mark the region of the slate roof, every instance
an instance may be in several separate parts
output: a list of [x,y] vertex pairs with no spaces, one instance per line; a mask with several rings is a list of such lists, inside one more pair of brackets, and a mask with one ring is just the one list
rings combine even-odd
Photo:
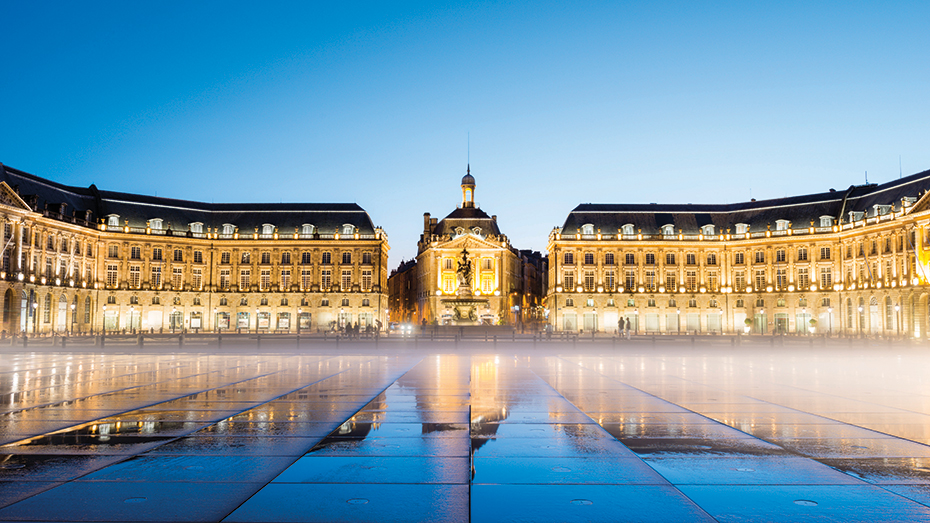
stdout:
[[[281,233],[290,233],[305,224],[312,224],[320,234],[336,233],[341,225],[348,224],[355,226],[360,234],[374,234],[374,227],[368,214],[358,204],[350,203],[207,203],[100,190],[94,185],[84,188],[68,186],[11,168],[0,164],[0,181],[4,181],[37,211],[49,210],[67,217],[75,216],[84,219],[86,211],[90,211],[89,227],[113,214],[118,215],[122,226],[129,220],[129,226],[144,228],[148,220],[162,218],[164,229],[187,230],[189,224],[200,222],[206,228],[221,228],[223,224],[232,224],[245,234],[266,223],[276,226]],[[63,210],[60,204],[66,204]]]
[[726,232],[727,227],[735,233],[737,223],[748,224],[750,232],[776,230],[776,220],[789,220],[794,228],[809,227],[811,221],[819,228],[821,216],[831,216],[836,224],[849,223],[852,212],[861,212],[866,217],[874,216],[878,210],[875,205],[886,206],[893,211],[900,211],[905,197],[914,202],[930,188],[930,170],[882,184],[851,186],[845,191],[832,191],[815,194],[729,204],[581,204],[571,211],[562,227],[563,234],[579,233],[582,225],[589,224],[607,234],[615,234],[624,224],[633,224],[636,233],[641,229],[643,234],[660,234],[662,225],[673,224],[677,235],[679,228],[685,234],[698,234],[701,226],[713,224],[717,234]]
[[432,228],[432,234],[443,236],[444,235],[453,234],[456,228],[461,227],[469,231],[475,227],[480,227],[483,236],[493,235],[498,236],[501,234],[496,222],[482,210],[476,207],[459,207],[440,221]]

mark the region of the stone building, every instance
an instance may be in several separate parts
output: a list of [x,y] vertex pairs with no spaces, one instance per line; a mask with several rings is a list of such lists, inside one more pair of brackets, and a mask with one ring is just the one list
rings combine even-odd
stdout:
[[231,330],[294,332],[299,328],[318,332],[351,322],[366,326],[386,322],[388,239],[383,230],[374,226],[366,212],[356,204],[215,204],[154,197],[67,186],[0,165],[0,210],[4,226],[0,290],[4,299],[4,329],[7,333],[98,332],[105,327],[108,331]]
[[930,212],[927,207],[930,170],[880,185],[851,186],[847,190],[762,201],[722,205],[612,204],[581,204],[549,236],[549,321],[556,330],[615,332],[621,319],[639,333],[726,333],[743,332],[826,333],[850,335],[927,336],[928,327],[927,307],[930,253]]
[[416,305],[403,314],[418,323],[453,325],[476,325],[519,324],[522,320],[520,308],[524,301],[520,252],[511,246],[508,239],[499,229],[496,216],[489,216],[476,205],[474,198],[476,184],[469,168],[461,183],[462,195],[461,205],[440,221],[428,214],[424,214],[423,232],[420,237],[415,267],[416,278],[412,290],[416,298]]

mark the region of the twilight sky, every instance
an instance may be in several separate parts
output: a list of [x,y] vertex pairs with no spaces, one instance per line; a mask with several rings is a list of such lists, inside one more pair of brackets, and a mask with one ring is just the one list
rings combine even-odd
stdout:
[[357,201],[390,236],[391,268],[414,255],[424,211],[441,218],[456,208],[467,159],[466,139],[470,132],[472,173],[477,179],[476,199],[518,247],[545,250],[547,235],[578,203],[723,203],[841,189],[864,181],[883,182],[904,175],[930,169],[930,2],[603,2],[269,2],[58,2],[0,2],[0,163],[65,183],[168,197],[218,202]]

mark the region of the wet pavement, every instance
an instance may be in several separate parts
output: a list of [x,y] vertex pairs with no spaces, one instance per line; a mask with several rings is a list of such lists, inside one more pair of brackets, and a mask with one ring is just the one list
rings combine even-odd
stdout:
[[930,350],[914,346],[761,350],[736,347],[628,347],[584,351],[570,346],[527,347],[505,343],[456,347],[420,343],[416,349],[374,350],[363,345],[229,353],[113,352],[0,352],[0,521],[159,521],[298,522],[702,521],[930,521]]

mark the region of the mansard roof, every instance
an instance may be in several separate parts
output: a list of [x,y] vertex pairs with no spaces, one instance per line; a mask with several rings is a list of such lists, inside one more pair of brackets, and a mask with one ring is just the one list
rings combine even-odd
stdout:
[[468,231],[476,227],[480,228],[483,236],[493,235],[498,236],[501,234],[495,219],[493,219],[480,209],[476,207],[459,207],[435,225],[432,229],[432,234],[437,235],[443,235],[454,234],[455,230],[460,227]]
[[0,164],[0,181],[4,181],[12,188],[37,212],[51,211],[53,216],[72,217],[88,220],[87,226],[94,226],[98,221],[112,215],[119,215],[120,225],[128,223],[129,227],[144,228],[149,220],[162,219],[164,228],[186,231],[190,223],[202,223],[205,228],[221,228],[223,224],[232,224],[244,232],[251,232],[265,224],[273,224],[282,233],[290,233],[305,224],[313,225],[319,233],[328,234],[336,233],[342,225],[351,224],[362,234],[374,234],[374,227],[368,214],[356,203],[208,203],[100,190],[95,185],[85,188],[68,186],[11,168]]
[[725,204],[581,204],[571,211],[561,229],[566,234],[581,232],[582,225],[591,224],[606,234],[615,234],[623,225],[632,224],[636,233],[659,234],[663,225],[673,225],[676,233],[680,230],[687,234],[697,234],[704,225],[714,225],[716,233],[736,232],[736,224],[747,224],[750,232],[775,230],[777,220],[790,221],[793,228],[809,227],[812,221],[819,228],[821,216],[830,216],[836,224],[848,223],[854,216],[859,219],[891,211],[900,211],[905,201],[913,203],[930,189],[930,169],[910,176],[882,184],[854,185],[843,191],[834,191],[775,199]]

